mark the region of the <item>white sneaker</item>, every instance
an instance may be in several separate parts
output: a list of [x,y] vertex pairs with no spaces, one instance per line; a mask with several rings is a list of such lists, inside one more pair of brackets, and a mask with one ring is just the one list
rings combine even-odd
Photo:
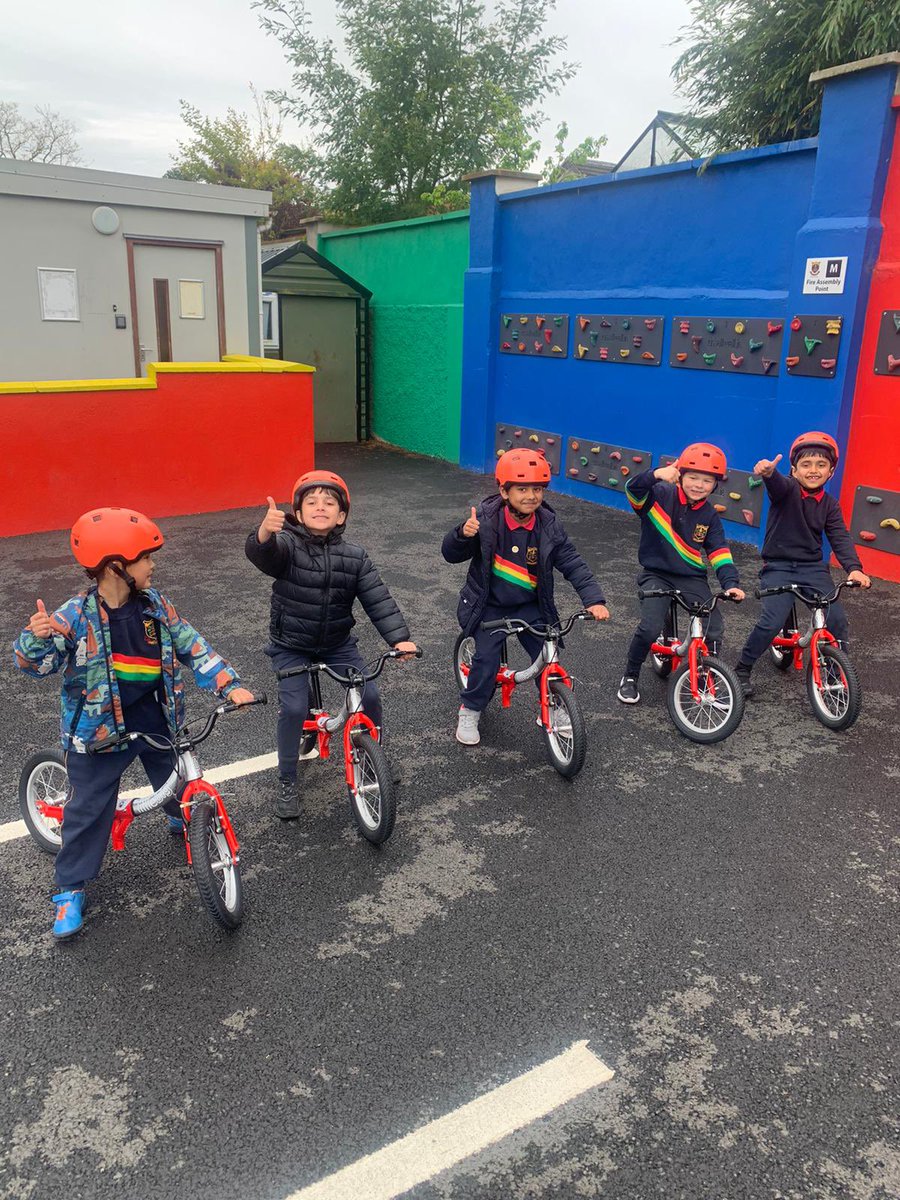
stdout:
[[464,745],[474,746],[480,743],[479,724],[481,713],[461,706],[459,710],[457,727],[455,736],[457,741]]

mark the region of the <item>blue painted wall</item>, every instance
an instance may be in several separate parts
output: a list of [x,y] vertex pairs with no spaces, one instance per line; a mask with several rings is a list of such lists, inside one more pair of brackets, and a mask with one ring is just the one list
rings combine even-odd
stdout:
[[[689,441],[702,440],[720,443],[734,467],[748,470],[761,457],[785,451],[793,434],[811,426],[846,436],[868,283],[881,235],[878,215],[890,151],[891,99],[897,68],[885,65],[828,82],[820,138],[723,156],[701,171],[695,162],[497,196],[493,177],[473,181],[470,226],[470,264],[466,279],[461,447],[461,464],[488,472],[492,467],[495,422],[517,424],[652,450],[653,454],[676,453]],[[675,316],[782,317],[786,331],[778,378],[669,368],[671,320]],[[577,313],[618,312],[665,317],[662,366],[646,367],[578,361],[572,353]],[[796,312],[842,315],[844,326],[835,380],[790,378],[784,366],[789,321]],[[499,353],[500,314],[504,312],[569,312],[569,356],[564,361]],[[815,297],[801,294],[806,257],[848,255],[848,281],[843,296]],[[618,507],[628,507],[624,496],[557,476],[553,488]],[[756,541],[756,531],[731,524],[729,536]]]

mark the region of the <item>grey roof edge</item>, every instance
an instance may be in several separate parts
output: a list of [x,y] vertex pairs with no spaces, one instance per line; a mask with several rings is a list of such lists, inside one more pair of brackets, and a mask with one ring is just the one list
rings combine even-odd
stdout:
[[[893,65],[900,68],[900,51],[893,51],[814,72],[809,77],[809,83],[815,83],[879,67]],[[898,75],[898,89],[900,89],[900,75]]]
[[301,241],[284,248],[276,254],[272,254],[262,262],[261,275],[265,275],[269,269],[279,266],[293,258],[299,255],[303,255],[351,288],[366,300],[371,299],[373,293],[358,281],[305,243]]

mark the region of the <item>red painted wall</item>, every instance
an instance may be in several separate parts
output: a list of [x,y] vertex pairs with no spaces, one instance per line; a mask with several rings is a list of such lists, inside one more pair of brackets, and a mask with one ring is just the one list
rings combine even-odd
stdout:
[[277,373],[217,370],[192,373],[188,371],[158,373],[155,388],[139,389],[0,393],[0,536],[68,528],[81,513],[99,505],[123,505],[160,517],[264,505],[267,494],[284,503],[295,477],[314,466],[312,372]]
[[[900,309],[900,112],[898,108],[894,145],[881,214],[883,233],[878,262],[873,273],[860,355],[842,491],[842,507],[849,524],[856,486],[860,485],[900,492],[900,378],[874,374],[875,351],[882,312],[886,309]],[[900,555],[886,553],[861,543],[857,545],[865,571],[879,578],[900,582]]]

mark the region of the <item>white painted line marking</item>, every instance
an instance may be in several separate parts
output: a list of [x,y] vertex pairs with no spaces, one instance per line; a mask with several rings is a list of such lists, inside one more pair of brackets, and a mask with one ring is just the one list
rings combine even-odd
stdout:
[[288,1200],[393,1200],[410,1189],[478,1153],[585,1092],[612,1079],[615,1073],[587,1048],[587,1041],[581,1041],[551,1060],[321,1180],[288,1196]]
[[[216,784],[273,768],[277,765],[277,754],[273,752],[268,754],[252,757],[205,771],[204,778],[211,783]],[[18,820],[0,825],[0,844],[27,836],[27,830],[24,821]],[[123,798],[131,799],[152,795],[152,790],[148,785],[121,793]]]

